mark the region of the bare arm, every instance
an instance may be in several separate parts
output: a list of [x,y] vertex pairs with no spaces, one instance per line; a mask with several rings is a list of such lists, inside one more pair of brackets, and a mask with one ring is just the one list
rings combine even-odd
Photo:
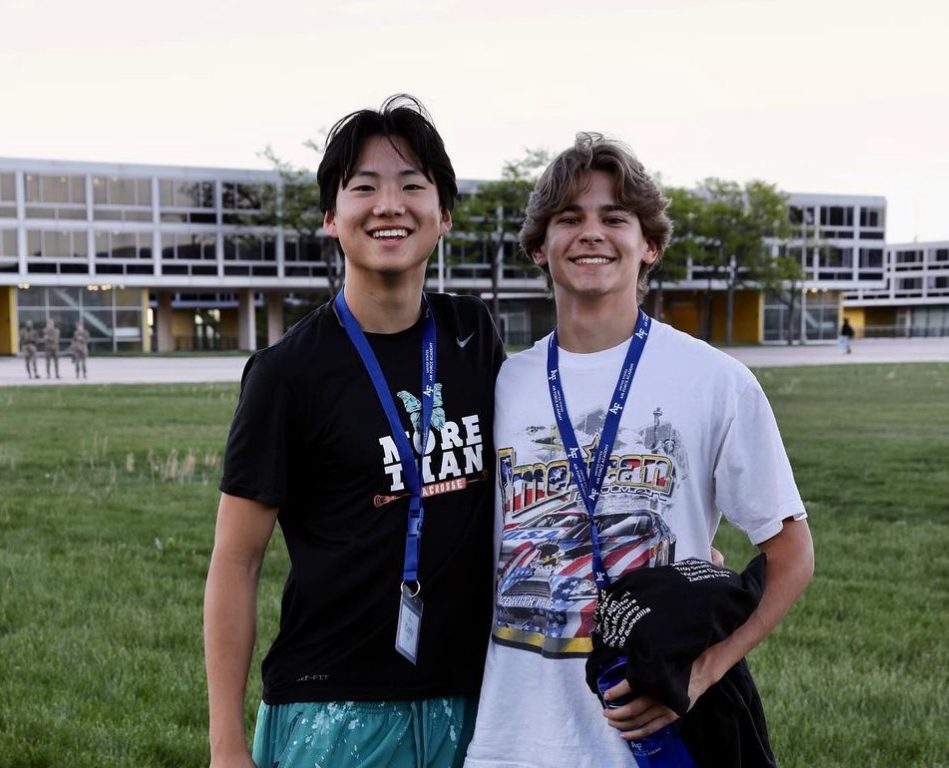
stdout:
[[244,730],[244,699],[256,632],[257,587],[262,561],[276,521],[277,510],[252,500],[222,494],[218,511],[214,544],[205,592],[204,613],[205,656],[209,698],[211,766],[253,768]]
[[[806,520],[786,519],[781,532],[758,546],[767,556],[765,589],[758,606],[745,623],[726,639],[706,649],[693,664],[689,686],[690,707],[710,687],[723,677],[725,673],[770,634],[811,581],[814,565],[813,543]],[[650,697],[642,696],[619,708],[604,710],[611,726],[621,729],[623,738],[636,739],[654,732],[676,719],[676,713]],[[607,698],[617,698],[630,692],[629,684],[624,680],[608,692]]]

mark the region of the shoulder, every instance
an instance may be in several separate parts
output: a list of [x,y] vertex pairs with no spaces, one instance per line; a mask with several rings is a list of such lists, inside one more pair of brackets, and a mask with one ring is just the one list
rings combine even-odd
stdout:
[[480,298],[474,296],[443,294],[426,294],[442,339],[442,343],[450,343],[449,339],[454,339],[459,350],[476,350],[475,357],[494,376],[504,355],[504,346],[488,308]]
[[475,296],[440,293],[426,294],[431,308],[439,322],[453,331],[463,331],[469,328],[486,326],[492,323],[489,311],[483,301]]
[[546,366],[547,352],[550,334],[548,334],[528,348],[512,355],[505,360],[501,367],[498,380],[499,384],[503,381],[507,382],[535,372]]
[[704,380],[707,384],[720,383],[735,387],[742,388],[757,381],[752,372],[741,362],[704,341],[678,330],[667,324],[653,320],[646,353],[652,358],[652,363],[657,363],[676,372],[682,371],[692,379]]
[[343,333],[331,304],[325,303],[309,313],[288,329],[276,343],[254,353],[245,366],[242,383],[246,383],[249,375],[266,378],[272,384],[282,383],[297,377],[302,368],[310,368],[320,360],[335,354],[334,348],[340,343]]

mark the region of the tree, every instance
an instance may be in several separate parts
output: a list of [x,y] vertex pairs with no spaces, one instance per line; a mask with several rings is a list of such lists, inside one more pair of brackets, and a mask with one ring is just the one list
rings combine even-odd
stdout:
[[709,177],[701,183],[697,192],[705,201],[702,219],[704,234],[708,241],[719,244],[717,248],[706,249],[706,265],[713,273],[724,275],[726,282],[726,344],[731,344],[733,336],[734,295],[738,287],[749,282],[753,283],[770,270],[771,254],[767,239],[787,239],[791,233],[788,211],[787,197],[773,185],[759,180],[747,182],[743,187],[737,183]]
[[808,213],[799,209],[789,209],[789,219],[792,230],[791,242],[778,244],[776,257],[758,275],[759,283],[787,308],[785,330],[787,343],[792,345],[796,333],[800,335],[800,343],[806,342],[802,325],[794,323],[794,313],[797,305],[798,295],[802,297],[800,312],[805,313],[803,286],[808,265],[815,256],[823,261],[831,258],[838,250],[823,238],[819,228]]
[[528,149],[520,160],[505,162],[500,180],[481,183],[474,194],[460,201],[453,214],[455,239],[469,240],[475,239],[486,245],[491,259],[489,270],[493,300],[491,310],[496,324],[500,325],[499,285],[502,276],[506,243],[515,242],[523,220],[529,197],[539,171],[549,163],[549,154],[546,150]]
[[788,345],[793,344],[795,333],[794,312],[798,296],[801,292],[804,273],[798,258],[785,252],[787,246],[780,246],[778,254],[767,263],[759,268],[758,281],[764,289],[778,299],[786,307],[786,340]]
[[[280,159],[270,146],[262,153],[272,164],[280,177],[280,183],[274,197],[265,201],[263,208],[266,213],[261,222],[274,226],[279,226],[296,233],[298,240],[298,249],[302,250],[305,244],[314,244],[319,249],[320,259],[324,266],[328,284],[329,295],[334,296],[342,286],[344,275],[344,263],[333,240],[322,235],[323,215],[319,205],[320,195],[319,188],[314,174]],[[322,152],[321,146],[312,139],[304,144],[320,156]]]
[[673,283],[687,278],[689,261],[699,262],[704,258],[702,238],[699,232],[704,203],[703,199],[691,191],[680,188],[671,187],[663,189],[664,195],[670,200],[667,212],[674,225],[671,241],[665,250],[660,265],[651,273],[651,281],[655,281],[653,312],[657,318],[662,319],[664,295],[664,283],[669,282]]

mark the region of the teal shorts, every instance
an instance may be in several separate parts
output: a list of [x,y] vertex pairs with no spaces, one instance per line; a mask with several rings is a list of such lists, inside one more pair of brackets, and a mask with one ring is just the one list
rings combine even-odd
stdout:
[[451,697],[411,701],[385,702],[326,702],[272,705],[260,704],[254,739],[253,758],[257,768],[422,768],[461,768],[473,733],[477,704],[477,698]]

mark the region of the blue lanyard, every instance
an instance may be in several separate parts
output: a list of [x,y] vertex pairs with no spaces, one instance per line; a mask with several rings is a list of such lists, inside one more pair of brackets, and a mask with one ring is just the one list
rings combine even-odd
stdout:
[[418,583],[418,566],[424,512],[421,500],[422,489],[420,463],[426,447],[433,409],[436,372],[436,336],[434,318],[426,297],[422,295],[424,318],[422,346],[422,416],[419,428],[420,452],[417,460],[406,434],[384,375],[364,333],[347,305],[343,290],[339,290],[335,304],[347,334],[355,346],[370,377],[389,422],[391,433],[400,457],[405,483],[410,495],[408,521],[403,572],[403,583]]
[[640,308],[635,331],[628,346],[624,363],[607,412],[597,448],[593,455],[588,475],[568,412],[559,369],[558,340],[556,328],[549,339],[548,352],[548,382],[551,401],[561,438],[565,447],[572,477],[578,489],[578,494],[585,504],[590,523],[593,574],[598,588],[603,589],[609,586],[610,581],[603,563],[600,536],[594,517],[596,505],[604,480],[628,394],[650,330],[651,320]]

